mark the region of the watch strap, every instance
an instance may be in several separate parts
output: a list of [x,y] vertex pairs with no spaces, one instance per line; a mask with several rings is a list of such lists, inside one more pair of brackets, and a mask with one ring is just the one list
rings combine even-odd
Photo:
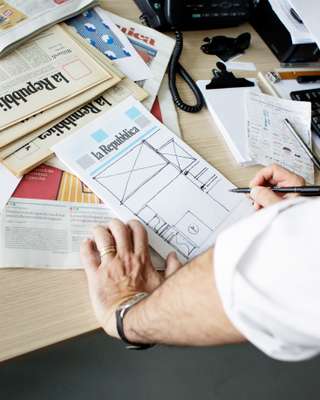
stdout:
[[124,332],[124,319],[127,313],[133,306],[137,304],[149,295],[146,293],[139,293],[133,297],[133,298],[119,306],[119,307],[116,311],[116,324],[118,333],[122,341],[127,345],[126,348],[130,350],[145,350],[150,348],[154,346],[154,344],[149,344],[135,343],[128,340]]

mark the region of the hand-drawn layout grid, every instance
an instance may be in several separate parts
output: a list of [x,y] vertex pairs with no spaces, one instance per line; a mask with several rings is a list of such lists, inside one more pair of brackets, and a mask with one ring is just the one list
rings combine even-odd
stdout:
[[[182,255],[187,258],[194,256],[197,252],[213,234],[215,229],[223,222],[231,210],[225,205],[221,203],[215,194],[215,187],[220,184],[220,179],[212,168],[202,161],[197,159],[172,138],[161,145],[152,145],[152,137],[137,145],[120,158],[93,178],[117,199],[120,205],[124,206]],[[208,210],[213,211],[207,216]],[[232,203],[231,208],[236,205]]]

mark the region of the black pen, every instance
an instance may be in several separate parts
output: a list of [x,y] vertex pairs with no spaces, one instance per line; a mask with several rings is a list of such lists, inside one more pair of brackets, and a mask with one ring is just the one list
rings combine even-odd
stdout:
[[300,84],[315,83],[320,81],[320,75],[307,75],[303,76],[300,76],[297,78],[297,82]]
[[[278,193],[286,194],[293,193],[299,194],[303,196],[320,196],[320,186],[301,186],[299,187],[272,187],[270,188],[273,192]],[[235,193],[246,194],[250,194],[252,189],[253,188],[234,188],[236,189],[231,189],[230,192]]]
[[288,129],[295,138],[300,145],[307,154],[315,166],[320,170],[320,161],[316,154],[309,147],[298,133],[290,121],[286,118],[284,122]]

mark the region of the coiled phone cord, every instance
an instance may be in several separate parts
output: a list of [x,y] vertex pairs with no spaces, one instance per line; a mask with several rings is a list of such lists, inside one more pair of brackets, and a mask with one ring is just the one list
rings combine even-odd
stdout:
[[[192,113],[196,113],[200,111],[203,107],[205,103],[203,96],[200,90],[193,79],[189,74],[179,62],[180,57],[183,49],[183,34],[179,31],[175,31],[176,39],[176,43],[171,59],[169,63],[168,73],[169,77],[169,86],[172,97],[174,102],[177,107],[186,112]],[[196,105],[189,105],[184,102],[181,98],[176,84],[177,78],[178,73],[184,81],[185,81],[192,91],[194,93],[197,103]]]

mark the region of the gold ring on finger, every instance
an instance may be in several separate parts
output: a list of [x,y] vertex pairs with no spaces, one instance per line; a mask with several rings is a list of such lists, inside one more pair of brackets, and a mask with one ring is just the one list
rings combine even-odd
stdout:
[[117,251],[115,246],[108,246],[104,248],[99,251],[100,255],[100,258],[102,258],[107,255],[112,254],[116,254]]

